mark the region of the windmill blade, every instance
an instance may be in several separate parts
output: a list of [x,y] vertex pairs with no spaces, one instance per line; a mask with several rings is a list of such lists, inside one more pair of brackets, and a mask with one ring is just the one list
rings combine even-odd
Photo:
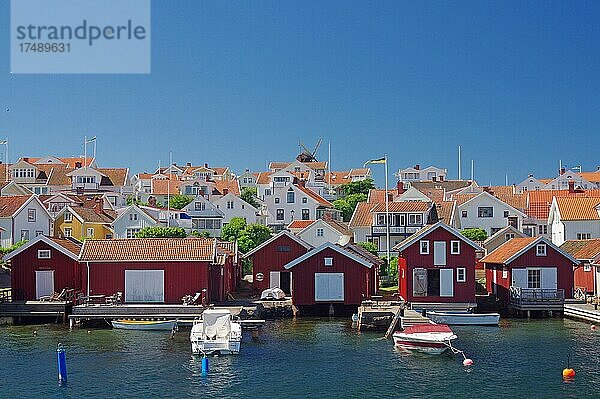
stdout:
[[322,142],[322,138],[319,138],[317,143],[313,152],[311,153],[314,158],[320,147]]
[[302,148],[303,152],[309,155],[311,155],[311,153],[309,149],[301,142],[299,142],[299,146]]

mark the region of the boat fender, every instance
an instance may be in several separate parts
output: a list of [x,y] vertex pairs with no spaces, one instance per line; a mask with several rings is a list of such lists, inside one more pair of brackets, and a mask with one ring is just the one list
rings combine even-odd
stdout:
[[57,346],[57,350],[58,372],[58,376],[59,384],[63,384],[67,382],[67,372],[66,357],[66,353],[61,343],[60,342]]
[[567,380],[571,380],[574,379],[576,373],[575,373],[574,369],[570,368],[564,368],[562,372],[563,379]]
[[597,329],[596,325],[593,325],[593,323],[590,327],[591,331],[596,331]]
[[472,366],[474,362],[473,361],[473,360],[469,358],[465,358],[463,361],[463,366]]
[[208,374],[209,370],[209,361],[207,357],[205,356],[202,357],[201,368],[201,372],[202,376],[206,376]]

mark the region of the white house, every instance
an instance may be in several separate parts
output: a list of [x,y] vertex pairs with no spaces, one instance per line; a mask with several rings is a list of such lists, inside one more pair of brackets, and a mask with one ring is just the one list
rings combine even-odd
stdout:
[[426,181],[442,181],[446,180],[447,170],[431,166],[422,169],[418,164],[413,167],[406,168],[404,169],[400,169],[397,173],[398,180],[403,182]]
[[332,220],[319,219],[314,222],[296,234],[303,240],[315,247],[317,247],[325,243],[329,243],[345,245],[351,241],[353,235],[346,223]]
[[539,179],[535,178],[533,174],[530,174],[527,178],[515,186],[516,191],[520,193],[526,191],[533,191],[545,189],[546,184]]
[[231,193],[227,193],[226,195],[219,197],[211,202],[223,213],[223,224],[228,224],[232,218],[243,218],[248,224],[259,223],[260,210],[256,208],[239,197]]
[[483,191],[465,202],[457,206],[457,214],[455,218],[455,227],[459,229],[478,228],[485,229],[489,237],[508,225],[511,225],[521,231],[522,220],[527,217],[524,213],[502,201],[488,192]]
[[576,197],[554,197],[551,204],[548,222],[551,230],[552,242],[556,245],[560,246],[567,240],[580,240],[585,239],[600,238],[600,198]]
[[202,233],[206,232],[212,237],[220,237],[224,218],[224,213],[214,204],[210,202],[203,196],[199,195],[181,210],[191,219],[191,231]]
[[597,187],[595,183],[590,182],[582,177],[581,175],[571,170],[561,169],[559,176],[553,179],[545,185],[544,189],[551,190],[561,190],[568,189],[571,181],[575,188],[584,189],[593,189]]
[[20,196],[0,197],[0,240],[2,247],[9,247],[17,242],[24,240],[29,240],[40,235],[51,235],[52,218],[44,206],[36,195],[30,195],[28,196]]
[[158,219],[150,215],[150,212],[146,212],[144,208],[149,208],[147,207],[141,207],[136,204],[117,210],[117,216],[110,225],[114,233],[114,238],[134,238],[136,233],[146,227],[150,227],[159,225]]

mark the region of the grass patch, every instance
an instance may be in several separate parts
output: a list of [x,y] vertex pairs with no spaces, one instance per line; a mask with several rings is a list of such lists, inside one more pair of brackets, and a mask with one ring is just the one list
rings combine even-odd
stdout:
[[385,294],[391,295],[397,292],[398,292],[398,286],[392,286],[390,287],[380,287],[379,289],[379,293],[383,295],[387,295]]

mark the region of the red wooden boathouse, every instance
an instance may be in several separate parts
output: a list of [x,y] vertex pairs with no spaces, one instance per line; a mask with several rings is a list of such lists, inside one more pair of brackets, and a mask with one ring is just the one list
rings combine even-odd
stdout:
[[284,267],[288,263],[305,254],[312,248],[312,246],[293,234],[284,230],[257,247],[245,254],[244,257],[252,260],[253,276],[253,283],[254,289],[261,293],[265,289],[277,287],[282,289],[288,296],[292,294],[292,272]]
[[80,258],[83,269],[83,284],[85,292],[89,295],[110,295],[116,292],[123,292],[123,300],[127,303],[166,303],[170,304],[181,303],[182,297],[206,290],[206,297],[211,301],[222,301],[226,296],[225,283],[230,277],[232,257],[225,251],[220,251],[216,239],[199,238],[135,238],[131,239],[87,240],[83,245]]
[[82,277],[81,266],[77,259],[82,245],[79,241],[72,239],[60,239],[40,235],[5,256],[4,261],[10,261],[12,294],[13,300],[34,300],[60,292],[66,288],[78,291],[82,289]]
[[585,290],[588,295],[597,295],[599,291],[598,280],[599,273],[597,271],[600,264],[600,239],[588,239],[586,240],[568,240],[563,243],[560,248],[568,253],[578,260],[580,264],[575,266],[574,273],[574,288]]

